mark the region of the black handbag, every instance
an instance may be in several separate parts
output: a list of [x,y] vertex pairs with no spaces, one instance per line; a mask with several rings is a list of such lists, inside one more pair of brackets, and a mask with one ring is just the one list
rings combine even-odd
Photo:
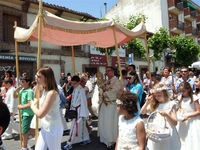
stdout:
[[77,111],[75,110],[68,110],[67,112],[66,110],[65,117],[67,119],[72,119],[77,118]]

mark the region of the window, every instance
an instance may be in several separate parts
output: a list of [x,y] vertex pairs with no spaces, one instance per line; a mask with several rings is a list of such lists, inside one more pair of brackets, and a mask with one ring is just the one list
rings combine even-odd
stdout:
[[[72,47],[70,46],[62,46],[63,51],[64,50],[68,50],[71,51],[72,49]],[[79,51],[82,50],[81,47],[81,45],[77,45],[79,46],[73,46],[75,51]]]
[[6,42],[10,42],[14,43],[14,30],[13,25],[14,27],[14,21],[17,21],[19,27],[20,21],[20,17],[12,15],[7,14],[3,14],[3,41]]
[[178,17],[174,14],[170,13],[169,16],[169,20],[176,20]]

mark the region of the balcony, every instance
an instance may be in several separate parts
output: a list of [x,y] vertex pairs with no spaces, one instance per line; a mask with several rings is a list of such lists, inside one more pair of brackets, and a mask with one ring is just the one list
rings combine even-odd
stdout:
[[172,20],[170,20],[169,23],[169,27],[170,31],[177,34],[181,34],[184,33],[184,23],[178,20],[174,19]]
[[178,15],[182,13],[184,9],[183,4],[183,2],[179,2],[176,0],[168,0],[168,10],[173,13]]
[[196,14],[196,10],[191,10],[191,8],[190,7],[186,7],[185,9],[184,7],[184,18],[191,21],[195,21],[197,18]]
[[200,12],[199,15],[197,17],[196,24],[200,24]]
[[185,26],[185,35],[189,37],[197,37],[197,28],[191,26],[187,26],[186,28]]

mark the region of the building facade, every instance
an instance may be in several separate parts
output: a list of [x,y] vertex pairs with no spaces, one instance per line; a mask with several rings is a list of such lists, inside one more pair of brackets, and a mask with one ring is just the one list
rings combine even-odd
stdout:
[[[14,28],[14,21],[17,21],[17,26],[25,28],[29,28],[35,19],[38,12],[39,6],[39,2],[36,0],[14,0],[1,0],[0,3],[0,65],[0,76],[4,75],[4,72],[9,70],[13,72],[14,76],[16,74],[15,53]],[[71,47],[54,45],[49,43],[42,42],[41,57],[41,66],[50,66],[54,71],[56,78],[57,82],[59,81],[61,72],[70,73],[73,75],[72,61],[71,54],[72,56]],[[37,53],[38,49],[37,47],[38,43],[32,41],[30,42],[28,41],[23,43],[18,43],[19,47],[18,53],[19,57],[19,69],[20,73],[27,72],[30,77],[34,78],[37,67]],[[43,9],[44,9],[56,15],[65,19],[77,21],[93,21],[97,19],[89,14],[75,11],[70,9],[59,6],[46,3],[43,3]],[[90,71],[96,71],[98,67],[90,65],[90,45],[80,45],[78,46],[74,46],[75,58],[76,72]]]

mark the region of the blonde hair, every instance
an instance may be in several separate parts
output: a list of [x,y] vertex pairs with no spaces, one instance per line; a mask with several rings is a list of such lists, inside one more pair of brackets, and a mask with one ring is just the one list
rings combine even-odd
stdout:
[[[168,101],[170,97],[169,93],[168,93],[167,89],[164,84],[160,83],[156,84],[152,89],[153,93],[160,92],[162,91],[164,96],[164,102]],[[150,104],[151,109],[154,111],[159,105],[159,101],[156,100],[154,96],[154,102],[153,100]]]

